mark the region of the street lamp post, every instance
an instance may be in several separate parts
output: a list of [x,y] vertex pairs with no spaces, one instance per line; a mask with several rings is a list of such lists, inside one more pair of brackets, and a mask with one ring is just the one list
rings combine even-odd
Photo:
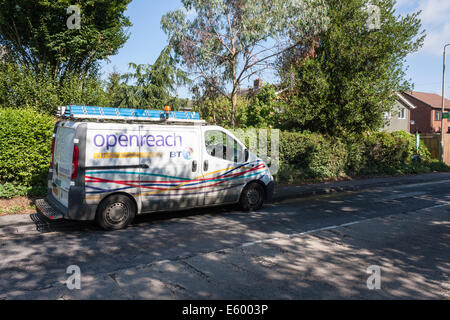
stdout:
[[440,161],[443,162],[444,154],[444,122],[445,102],[445,80],[446,60],[446,47],[450,45],[450,43],[444,46],[443,61],[443,74],[442,95],[442,101],[441,122],[441,140],[440,157]]

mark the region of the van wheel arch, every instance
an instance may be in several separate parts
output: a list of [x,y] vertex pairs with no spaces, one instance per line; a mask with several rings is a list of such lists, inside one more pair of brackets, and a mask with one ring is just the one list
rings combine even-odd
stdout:
[[136,215],[138,208],[137,203],[134,197],[131,195],[127,193],[123,192],[117,192],[106,195],[101,201],[100,201],[97,207],[96,214],[98,211],[98,209],[102,202],[103,202],[107,199],[112,196],[118,195],[122,195],[128,197],[134,203],[136,210]]
[[239,208],[244,211],[253,211],[258,210],[262,207],[264,203],[267,198],[267,193],[266,186],[261,181],[257,180],[252,180],[245,185],[241,192],[238,204]]
[[[126,228],[134,219],[137,214],[138,208],[137,203],[133,196],[129,194],[122,192],[113,193],[106,196],[101,200],[97,207],[95,219],[99,226],[106,230],[116,230]],[[116,215],[117,206],[120,213],[122,221],[118,220],[114,221],[116,217],[113,216]]]
[[242,188],[241,193],[249,184],[253,183],[257,183],[263,187],[264,193],[264,200],[267,200],[267,196],[268,190],[267,192],[267,187],[261,180],[257,179],[255,180],[250,181]]

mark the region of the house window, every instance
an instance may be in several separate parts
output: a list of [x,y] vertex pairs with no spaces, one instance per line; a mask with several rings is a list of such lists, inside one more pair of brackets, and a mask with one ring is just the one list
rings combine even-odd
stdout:
[[384,112],[384,119],[390,119],[390,116],[391,118],[390,112]]
[[441,119],[441,111],[437,110],[435,110],[435,118],[434,116],[435,121],[440,121]]
[[398,115],[398,119],[406,119],[406,110],[405,108],[401,108]]

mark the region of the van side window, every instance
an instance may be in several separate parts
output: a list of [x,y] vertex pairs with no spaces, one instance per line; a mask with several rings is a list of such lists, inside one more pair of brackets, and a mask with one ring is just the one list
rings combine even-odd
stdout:
[[225,133],[221,131],[215,130],[210,130],[205,132],[205,143],[206,149],[209,155],[225,160],[236,162],[242,162],[244,159],[244,154],[243,149],[239,143],[231,137]]

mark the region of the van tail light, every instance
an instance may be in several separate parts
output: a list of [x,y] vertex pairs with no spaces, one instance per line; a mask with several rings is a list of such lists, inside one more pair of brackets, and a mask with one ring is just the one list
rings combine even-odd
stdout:
[[71,178],[72,180],[77,178],[78,174],[79,155],[79,150],[77,146],[74,146],[72,164],[73,169],[72,172],[72,176]]
[[54,161],[54,157],[55,143],[55,138],[52,138],[51,153],[51,157],[50,168],[53,168]]

